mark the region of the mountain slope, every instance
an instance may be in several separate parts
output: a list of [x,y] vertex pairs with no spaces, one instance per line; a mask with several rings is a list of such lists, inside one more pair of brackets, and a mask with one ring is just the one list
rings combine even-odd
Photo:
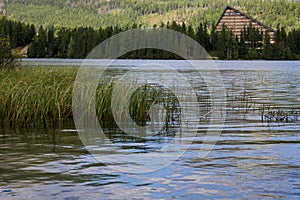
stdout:
[[4,3],[0,6],[3,14],[12,18],[25,22],[29,22],[38,25],[51,25],[72,27],[83,26],[101,27],[110,26],[123,26],[132,25],[133,23],[144,26],[152,26],[155,24],[166,23],[174,20],[178,22],[185,21],[186,24],[191,24],[195,27],[201,22],[206,21],[211,27],[217,21],[226,5],[230,5],[235,7],[262,22],[275,28],[279,24],[288,28],[300,28],[300,2],[296,1],[276,0],[230,0],[226,1],[218,0],[186,0],[182,1],[176,0],[116,0],[52,0],[0,0]]

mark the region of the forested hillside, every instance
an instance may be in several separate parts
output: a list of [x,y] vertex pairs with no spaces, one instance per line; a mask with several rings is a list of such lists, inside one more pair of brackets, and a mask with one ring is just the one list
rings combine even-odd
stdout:
[[229,0],[140,0],[1,0],[0,11],[3,15],[28,23],[33,23],[37,26],[42,25],[48,27],[53,25],[57,26],[72,27],[83,27],[87,26],[94,27],[121,26],[119,27],[131,26],[135,24],[143,26],[152,26],[155,24],[167,23],[169,21],[183,22],[196,28],[200,22],[206,22],[209,28],[213,26],[220,16],[226,5],[231,5],[264,23],[275,28],[279,24],[289,30],[293,28],[300,28],[300,2],[296,0]]

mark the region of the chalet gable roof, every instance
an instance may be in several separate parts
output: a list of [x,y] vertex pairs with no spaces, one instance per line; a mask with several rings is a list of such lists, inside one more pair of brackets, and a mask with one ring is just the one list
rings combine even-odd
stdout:
[[228,5],[225,9],[218,21],[216,25],[216,27],[218,26],[222,18],[226,12],[228,10],[232,10],[237,13],[238,13],[242,16],[243,16],[251,21],[251,22],[256,23],[261,26],[270,31],[271,32],[275,32],[273,31],[275,30],[270,27],[260,22],[255,19],[254,19],[248,15],[231,6]]

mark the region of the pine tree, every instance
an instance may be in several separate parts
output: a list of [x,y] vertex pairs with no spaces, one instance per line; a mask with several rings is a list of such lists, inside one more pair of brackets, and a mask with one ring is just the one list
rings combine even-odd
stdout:
[[57,31],[57,35],[58,35],[56,40],[57,52],[57,57],[60,58],[67,58],[68,47],[70,40],[71,34],[70,30],[69,30],[65,28],[62,28]]
[[265,31],[264,43],[263,54],[263,58],[267,60],[273,59],[274,58],[273,51],[273,47],[271,43],[270,42],[270,36],[268,30],[266,33]]
[[47,57],[51,57],[50,58],[54,57],[55,53],[56,55],[56,50],[55,41],[54,34],[55,30],[53,26],[50,28],[49,29],[47,34],[47,38],[46,51]]
[[72,36],[68,45],[67,52],[67,58],[75,58],[75,49],[74,51],[75,47],[75,41],[73,37],[74,36]]
[[195,33],[193,27],[190,25],[188,26],[187,35],[193,39],[195,39]]
[[38,34],[36,38],[37,45],[37,49],[35,50],[37,50],[36,55],[37,58],[44,58],[46,54],[46,47],[47,39],[46,32],[43,27],[44,26],[40,26],[39,31],[38,29]]
[[186,36],[187,32],[187,31],[185,23],[183,21],[181,28],[181,33],[185,34]]
[[216,47],[217,41],[217,34],[214,28],[213,28],[211,32],[210,39],[211,47],[211,51],[216,51],[217,49],[217,45]]
[[196,41],[205,48],[204,45],[204,32],[203,25],[201,22],[200,24],[197,28],[196,35]]
[[204,42],[204,45],[205,49],[209,51],[210,50],[212,49],[210,42],[210,36],[208,32],[207,23],[205,23],[204,26],[203,30],[204,32],[204,40],[203,38]]
[[247,54],[247,48],[245,42],[245,29],[243,30],[241,30],[241,34],[239,44],[239,54],[240,58],[245,58]]
[[217,50],[217,55],[220,59],[224,59],[227,58],[227,50],[226,46],[227,40],[226,42],[227,38],[227,32],[226,27],[223,23],[222,30],[222,31],[217,33],[217,40],[216,44]]

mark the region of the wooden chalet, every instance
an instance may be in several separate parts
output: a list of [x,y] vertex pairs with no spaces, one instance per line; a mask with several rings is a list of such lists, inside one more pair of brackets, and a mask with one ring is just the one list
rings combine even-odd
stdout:
[[245,27],[249,27],[250,23],[254,28],[258,28],[260,32],[264,32],[268,31],[270,35],[270,39],[271,43],[274,43],[274,36],[275,30],[270,27],[254,19],[249,16],[230,6],[227,6],[224,11],[217,23],[216,26],[216,31],[221,31],[223,26],[223,24],[228,28],[232,30],[233,34],[238,37],[239,40],[241,35],[241,30],[245,29],[243,28]]

